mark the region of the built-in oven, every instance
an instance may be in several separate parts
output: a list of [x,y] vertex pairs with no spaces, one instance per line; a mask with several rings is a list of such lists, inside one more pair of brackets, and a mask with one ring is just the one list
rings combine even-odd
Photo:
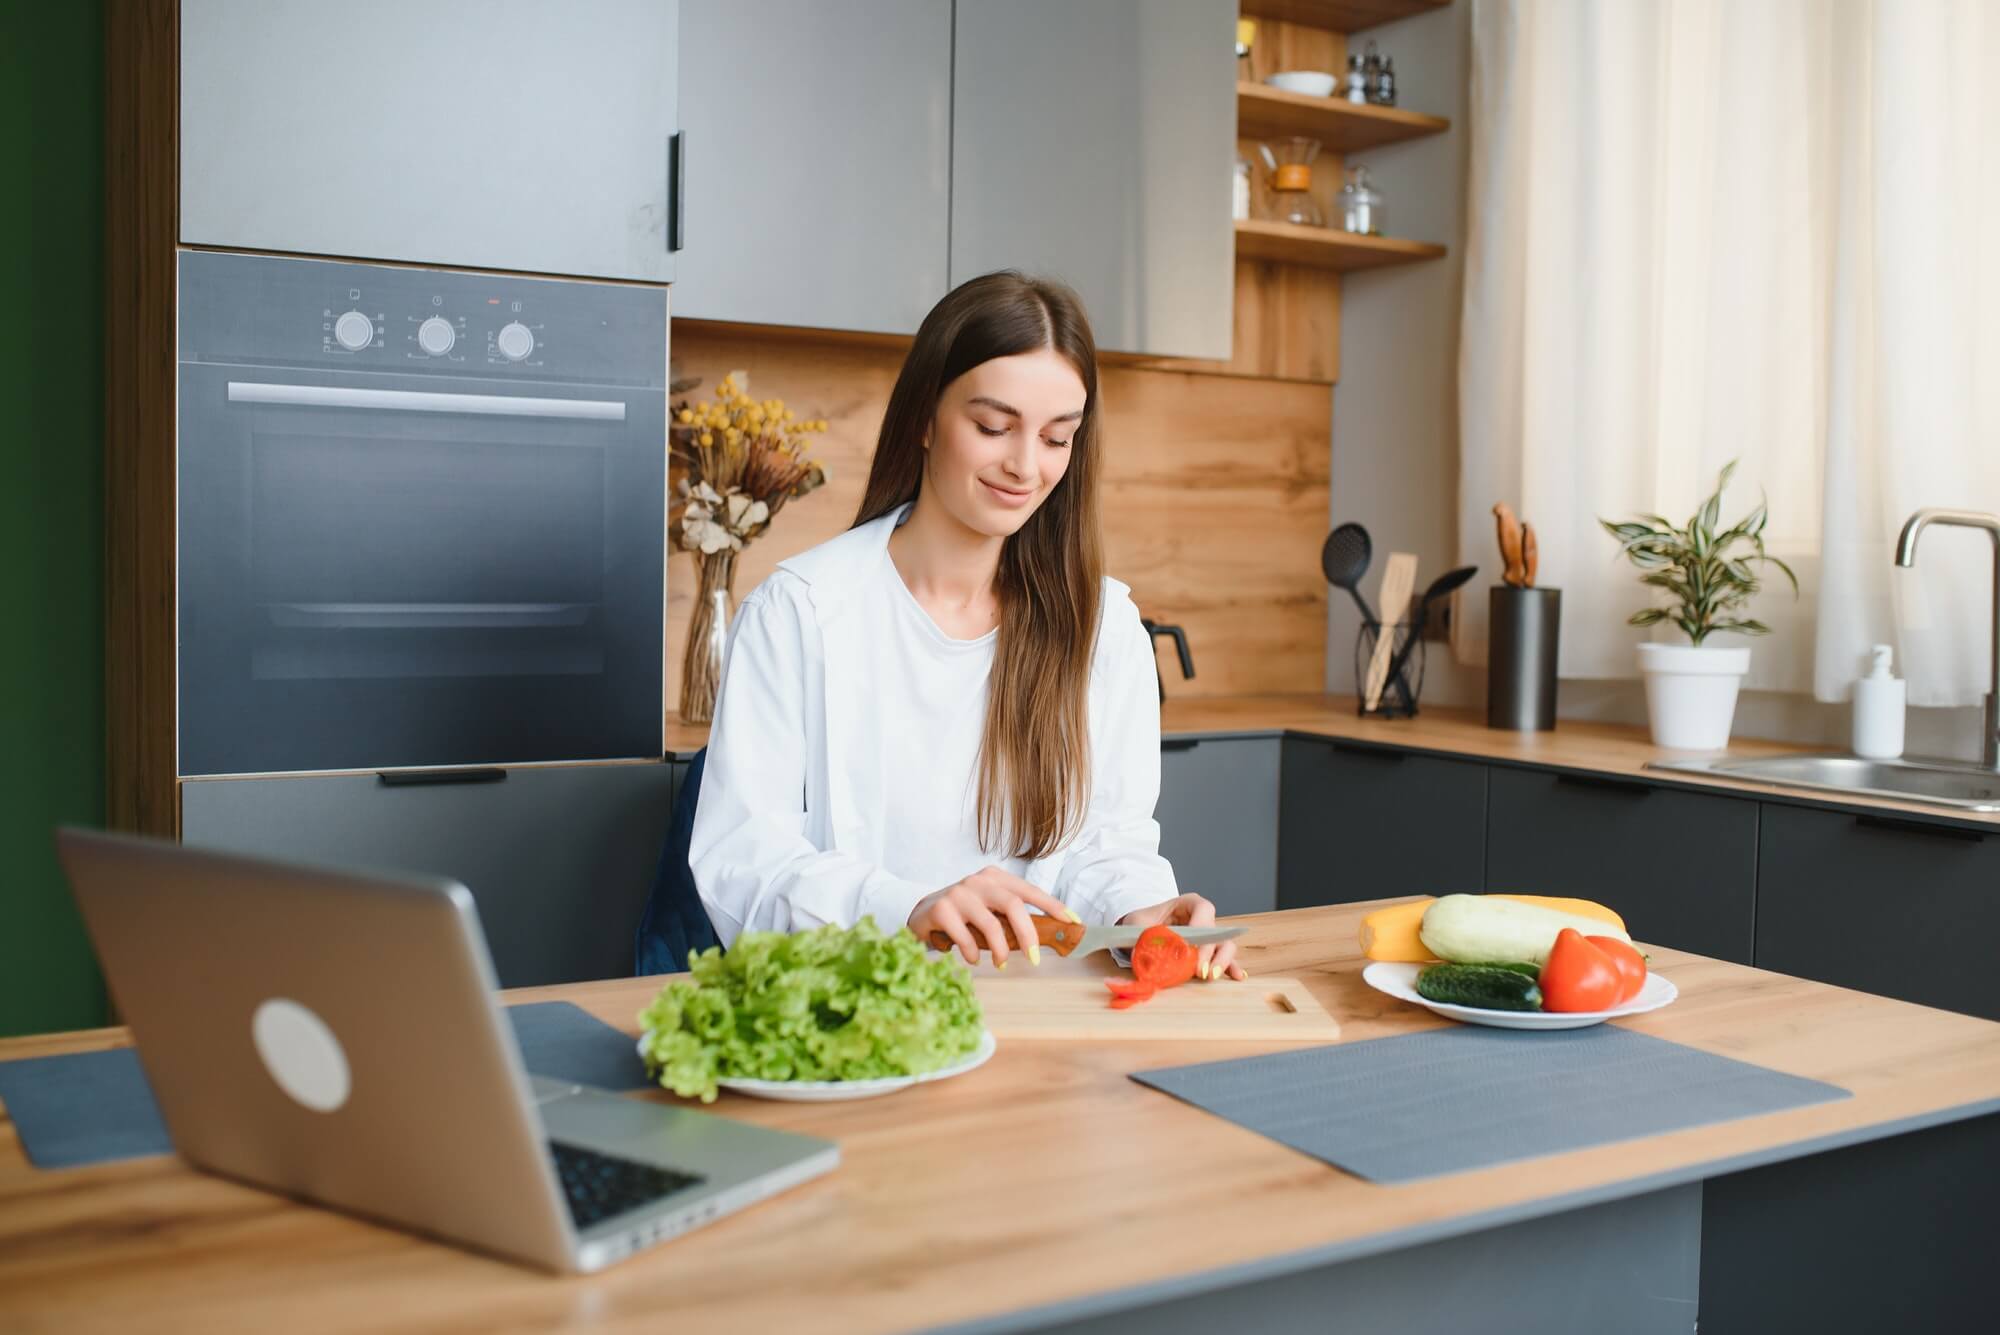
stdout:
[[198,775],[449,766],[660,755],[667,347],[665,288],[186,250],[179,255],[179,773]]

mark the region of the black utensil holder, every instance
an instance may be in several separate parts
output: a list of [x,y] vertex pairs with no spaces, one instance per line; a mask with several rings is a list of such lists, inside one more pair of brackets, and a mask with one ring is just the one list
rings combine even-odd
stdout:
[[1416,716],[1424,676],[1425,642],[1412,624],[1406,622],[1387,628],[1392,635],[1390,666],[1375,709],[1367,708],[1365,695],[1369,668],[1380,630],[1376,624],[1364,623],[1357,633],[1355,656],[1355,683],[1358,715],[1391,718]]
[[1560,618],[1560,589],[1495,585],[1490,594],[1487,724],[1490,728],[1523,731],[1547,731],[1555,729]]

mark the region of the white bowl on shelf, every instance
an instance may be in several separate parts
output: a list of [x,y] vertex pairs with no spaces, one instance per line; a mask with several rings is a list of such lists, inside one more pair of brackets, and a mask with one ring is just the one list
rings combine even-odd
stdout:
[[1319,97],[1330,97],[1337,83],[1335,74],[1319,71],[1295,70],[1279,72],[1266,76],[1264,83],[1284,91]]

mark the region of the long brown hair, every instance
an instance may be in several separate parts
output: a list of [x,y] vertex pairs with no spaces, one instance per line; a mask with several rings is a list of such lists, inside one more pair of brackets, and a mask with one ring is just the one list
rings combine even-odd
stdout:
[[1071,456],[1064,475],[1023,526],[1005,541],[995,581],[1000,615],[978,766],[978,836],[983,848],[1007,847],[1015,856],[1034,860],[1054,852],[1079,830],[1090,793],[1087,688],[1100,610],[1103,563],[1097,507],[1098,382],[1093,339],[1079,299],[1062,284],[1005,271],[974,278],[951,291],[926,315],[888,401],[856,527],[891,512],[917,497],[925,464],[924,443],[947,385],[986,361],[1050,347],[1071,363],[1087,390],[1085,410],[1070,439]]

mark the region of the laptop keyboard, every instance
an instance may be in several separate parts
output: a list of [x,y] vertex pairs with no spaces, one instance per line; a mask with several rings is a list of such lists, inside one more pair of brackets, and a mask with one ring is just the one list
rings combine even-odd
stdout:
[[667,1196],[702,1182],[704,1178],[598,1152],[587,1148],[552,1141],[548,1143],[574,1224],[581,1230],[609,1218],[653,1203]]

